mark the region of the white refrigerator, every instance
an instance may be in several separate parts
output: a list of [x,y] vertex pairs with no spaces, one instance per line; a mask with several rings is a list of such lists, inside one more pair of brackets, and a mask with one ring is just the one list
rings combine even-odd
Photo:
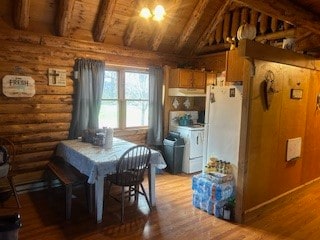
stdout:
[[206,98],[205,123],[205,133],[203,157],[204,161],[203,168],[211,157],[214,156],[220,160],[230,162],[232,165],[235,179],[238,166],[238,161],[240,137],[241,116],[242,106],[242,85],[218,86],[211,86],[213,85],[207,87]]

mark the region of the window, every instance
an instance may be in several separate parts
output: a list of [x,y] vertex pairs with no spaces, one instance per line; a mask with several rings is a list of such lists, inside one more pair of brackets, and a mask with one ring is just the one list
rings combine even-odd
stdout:
[[149,97],[149,76],[148,72],[144,71],[132,70],[118,69],[116,70],[106,70],[105,75],[101,107],[99,117],[99,127],[109,127],[123,129],[127,128],[148,127]]

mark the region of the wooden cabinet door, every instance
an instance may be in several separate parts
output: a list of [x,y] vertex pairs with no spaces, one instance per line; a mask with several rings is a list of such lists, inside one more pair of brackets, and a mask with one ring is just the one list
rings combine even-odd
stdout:
[[217,75],[215,73],[211,73],[207,72],[206,75],[206,85],[216,85],[217,83]]
[[179,69],[179,87],[184,88],[192,88],[193,76],[193,71],[188,69]]
[[205,88],[206,84],[206,79],[205,72],[199,71],[193,71],[193,79],[192,84],[193,88],[201,89]]
[[244,59],[238,56],[238,50],[230,50],[232,51],[227,51],[226,56],[226,81],[243,81],[243,73]]
[[188,69],[182,69],[176,68],[178,69],[172,69],[170,72],[170,78],[169,87],[174,88],[199,88],[204,89],[206,85],[206,74],[205,72]]

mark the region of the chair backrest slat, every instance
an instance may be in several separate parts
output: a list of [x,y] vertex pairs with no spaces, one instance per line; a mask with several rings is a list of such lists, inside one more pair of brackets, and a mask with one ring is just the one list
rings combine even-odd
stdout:
[[121,156],[117,165],[117,182],[121,185],[132,185],[137,184],[143,181],[144,174],[145,170],[149,164],[151,154],[151,150],[147,147],[143,145],[138,145],[129,149]]

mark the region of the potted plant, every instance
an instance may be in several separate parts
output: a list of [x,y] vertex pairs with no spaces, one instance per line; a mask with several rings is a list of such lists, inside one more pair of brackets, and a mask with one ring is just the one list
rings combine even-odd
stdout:
[[234,220],[234,216],[235,202],[235,197],[231,197],[229,198],[228,198],[226,203],[223,208],[223,219],[227,220],[232,221]]

